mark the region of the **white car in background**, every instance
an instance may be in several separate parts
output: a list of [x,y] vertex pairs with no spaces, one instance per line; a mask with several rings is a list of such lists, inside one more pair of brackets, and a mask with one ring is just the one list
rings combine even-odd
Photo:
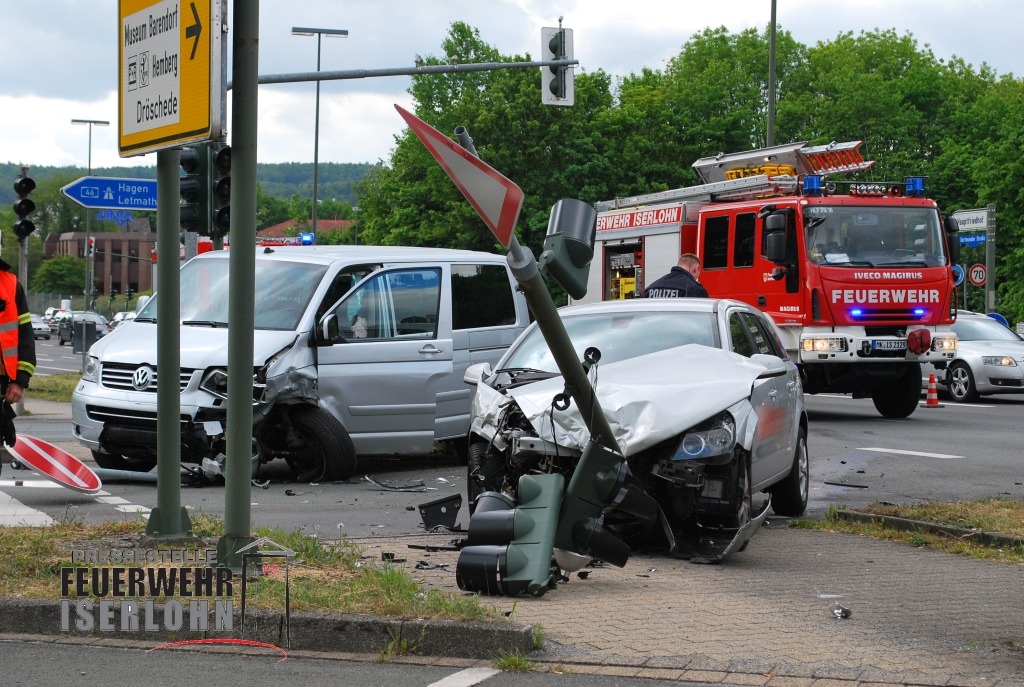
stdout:
[[43,339],[50,340],[52,332],[49,324],[44,320],[42,316],[35,314],[31,314],[31,321],[33,329],[34,339]]

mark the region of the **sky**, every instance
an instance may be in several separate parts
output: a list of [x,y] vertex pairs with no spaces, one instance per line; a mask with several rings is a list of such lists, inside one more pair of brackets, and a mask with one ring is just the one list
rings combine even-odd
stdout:
[[[723,25],[732,34],[753,27],[762,31],[770,22],[772,0],[546,0],[259,0],[259,75],[316,71],[317,37],[291,35],[292,26],[349,30],[347,38],[322,38],[319,53],[322,71],[411,68],[418,56],[442,55],[441,44],[453,22],[462,21],[479,30],[481,39],[505,55],[526,55],[540,60],[542,27],[559,25],[572,29],[578,69],[624,76],[649,68],[661,69],[696,32]],[[0,162],[45,166],[156,166],[156,154],[122,157],[118,153],[119,10],[117,0],[4,0],[0,5],[5,40],[0,43]],[[959,56],[977,69],[984,63],[1001,75],[1024,76],[1024,48],[1019,35],[1024,23],[1024,1],[1010,0],[777,0],[777,25],[806,46],[833,39],[841,33],[893,28],[901,35],[911,33],[920,49],[927,45],[939,60]],[[329,81],[321,83],[319,154],[320,162],[386,162],[404,125],[393,104],[412,110],[408,76]],[[258,87],[258,161],[268,163],[313,161],[316,88],[311,82]],[[111,126],[74,126],[71,119],[107,120]]]

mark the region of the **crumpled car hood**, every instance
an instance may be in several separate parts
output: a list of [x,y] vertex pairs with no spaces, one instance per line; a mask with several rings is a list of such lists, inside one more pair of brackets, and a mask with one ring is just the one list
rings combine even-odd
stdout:
[[[735,353],[696,344],[690,344],[598,367],[596,388],[599,401],[623,455],[630,456],[659,443],[749,398],[754,381],[766,370],[763,365]],[[506,405],[515,401],[541,439],[554,440],[560,445],[581,450],[589,440],[589,432],[574,402],[566,411],[551,410],[552,399],[565,388],[561,376],[507,390],[505,395],[484,383],[479,384],[473,401],[472,430],[503,448],[501,437],[495,437],[495,428]],[[552,417],[555,425],[552,438]]]

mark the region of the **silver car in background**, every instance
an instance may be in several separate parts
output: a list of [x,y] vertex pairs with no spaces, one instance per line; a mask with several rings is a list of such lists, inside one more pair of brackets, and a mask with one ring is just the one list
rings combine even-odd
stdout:
[[984,395],[1015,393],[1024,393],[1024,338],[994,319],[980,313],[965,311],[960,311],[952,328],[959,338],[959,347],[956,355],[945,371],[936,370],[929,365],[922,365],[923,382],[926,386],[931,373],[935,373],[937,382],[954,402],[971,402]]

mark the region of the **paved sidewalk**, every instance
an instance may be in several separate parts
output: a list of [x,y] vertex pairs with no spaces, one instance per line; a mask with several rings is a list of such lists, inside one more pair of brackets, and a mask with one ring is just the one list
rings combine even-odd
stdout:
[[[707,566],[661,557],[634,555],[624,568],[588,568],[585,580],[576,575],[541,598],[487,599],[520,623],[541,625],[549,642],[537,660],[582,672],[786,687],[840,683],[1018,687],[1024,684],[1024,567],[976,560],[848,535],[788,528],[786,519],[776,519],[757,533],[746,550],[722,565]],[[450,534],[360,541],[378,561],[381,550],[395,553],[425,585],[459,593],[453,573],[443,568],[415,569],[417,562],[454,569],[458,552],[431,552],[408,548],[408,543],[444,545],[461,535]],[[829,607],[837,601],[852,611],[850,619],[835,619]]]

